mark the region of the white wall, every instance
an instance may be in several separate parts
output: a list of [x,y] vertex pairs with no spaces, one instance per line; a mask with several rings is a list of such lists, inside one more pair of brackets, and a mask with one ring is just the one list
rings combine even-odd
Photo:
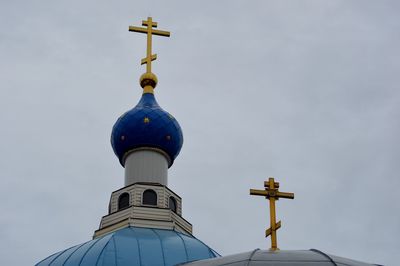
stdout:
[[150,182],[159,183],[163,185],[167,186],[168,178],[168,162],[166,157],[160,153],[156,151],[148,150],[139,150],[141,151],[136,151],[129,154],[125,161],[125,186],[127,186],[137,182]]

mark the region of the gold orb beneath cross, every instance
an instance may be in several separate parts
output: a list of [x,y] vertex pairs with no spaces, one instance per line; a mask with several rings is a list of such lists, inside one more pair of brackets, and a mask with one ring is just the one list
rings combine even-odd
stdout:
[[158,82],[158,80],[155,74],[151,73],[152,72],[148,73],[147,72],[143,74],[142,74],[140,78],[140,84],[142,88],[145,88],[147,86],[151,86],[149,87],[155,88]]

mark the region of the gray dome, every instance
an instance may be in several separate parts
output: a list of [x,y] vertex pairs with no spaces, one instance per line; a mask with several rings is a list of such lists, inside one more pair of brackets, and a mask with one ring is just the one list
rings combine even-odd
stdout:
[[265,265],[286,266],[330,266],[334,265],[341,266],[366,266],[377,265],[375,264],[370,264],[353,260],[326,254],[318,250],[313,249],[309,250],[298,250],[286,251],[282,250],[274,251],[256,249],[256,250],[248,252],[231,255],[212,259],[208,259],[185,264],[183,265],[192,266],[247,266],[261,266]]

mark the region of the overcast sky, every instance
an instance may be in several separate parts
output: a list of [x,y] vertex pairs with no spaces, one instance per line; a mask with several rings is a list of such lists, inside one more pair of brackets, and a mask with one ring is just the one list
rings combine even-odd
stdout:
[[137,80],[146,69],[139,64],[145,53],[145,35],[128,32],[128,25],[138,25],[150,14],[163,30],[171,30],[171,38],[155,37],[153,51],[159,55],[152,68],[160,80],[155,92],[159,104],[177,118],[183,130],[185,140],[181,153],[169,172],[169,187],[183,197],[183,216],[194,225],[194,235],[223,255],[269,247],[269,239],[264,239],[264,230],[269,225],[267,203],[263,198],[249,196],[249,188],[262,188],[264,180],[273,175],[281,184],[281,191],[295,192],[295,200],[279,200],[276,214],[282,221],[278,242],[281,249],[318,249],[328,253],[373,263],[396,265],[400,259],[400,205],[399,201],[400,143],[400,91],[400,1],[395,1],[231,1],[81,1],[12,1],[0,0],[0,178],[0,265],[31,265],[59,250],[90,240],[107,208],[111,192],[124,186],[123,170],[112,150],[109,140],[112,126],[118,117],[137,103],[142,92]]

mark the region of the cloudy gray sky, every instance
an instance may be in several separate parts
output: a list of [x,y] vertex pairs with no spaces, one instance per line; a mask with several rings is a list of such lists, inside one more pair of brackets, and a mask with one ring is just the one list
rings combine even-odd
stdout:
[[137,80],[145,68],[138,65],[145,52],[145,35],[128,32],[128,25],[137,25],[150,14],[159,24],[159,28],[172,31],[171,38],[155,37],[154,51],[159,55],[153,69],[160,79],[156,91],[158,102],[178,119],[184,131],[185,142],[181,153],[170,170],[169,186],[183,197],[183,216],[193,224],[196,236],[223,255],[267,247],[270,243],[263,236],[267,224],[267,202],[261,198],[248,196],[248,188],[262,188],[263,182],[270,175],[281,181],[281,190],[295,192],[296,200],[279,200],[277,214],[283,225],[278,234],[281,249],[319,249],[325,252],[368,262],[396,265],[400,259],[400,207],[398,194],[400,165],[399,122],[400,100],[400,5],[398,1],[179,1],[2,1],[0,5],[0,120],[1,126],[0,153],[0,265],[30,265],[55,252],[90,239],[106,212],[110,193],[123,186],[123,171],[112,151],[109,141],[111,129],[118,116],[135,105],[142,92]]

